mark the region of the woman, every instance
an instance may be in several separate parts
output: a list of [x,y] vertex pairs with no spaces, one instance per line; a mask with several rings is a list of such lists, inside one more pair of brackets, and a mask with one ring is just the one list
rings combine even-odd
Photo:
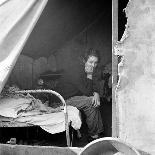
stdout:
[[86,116],[86,122],[88,127],[88,131],[90,138],[90,140],[93,140],[99,138],[99,134],[104,131],[103,130],[103,126],[101,117],[100,112],[98,108],[100,105],[100,96],[99,96],[97,84],[98,80],[95,75],[95,74],[99,60],[99,55],[97,51],[90,49],[90,50],[86,52],[83,61],[82,66],[80,62],[80,64],[77,71],[74,74],[69,72],[69,71],[65,73],[63,77],[60,81],[59,86],[57,90],[66,100],[66,104],[74,106],[76,107],[80,110],[83,111]]

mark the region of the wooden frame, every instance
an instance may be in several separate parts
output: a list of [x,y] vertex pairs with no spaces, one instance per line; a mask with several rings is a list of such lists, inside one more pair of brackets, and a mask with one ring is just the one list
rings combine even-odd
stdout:
[[112,84],[112,136],[115,137],[119,137],[118,124],[118,118],[119,120],[117,113],[118,112],[115,98],[115,89],[117,85],[118,69],[117,64],[118,66],[118,61],[117,57],[114,53],[114,47],[116,43],[118,40],[118,0],[112,0],[112,77],[113,75],[112,81],[113,79]]

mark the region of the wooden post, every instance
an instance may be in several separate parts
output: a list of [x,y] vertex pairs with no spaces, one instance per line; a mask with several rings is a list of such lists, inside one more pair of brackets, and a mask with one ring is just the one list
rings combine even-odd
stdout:
[[118,120],[117,109],[115,97],[115,89],[117,84],[118,70],[117,72],[118,68],[117,66],[118,64],[118,60],[116,55],[114,55],[114,47],[116,43],[118,40],[118,0],[112,0],[112,77],[113,75],[112,82],[112,136],[114,137],[118,137],[119,134],[118,129],[118,122],[117,124]]

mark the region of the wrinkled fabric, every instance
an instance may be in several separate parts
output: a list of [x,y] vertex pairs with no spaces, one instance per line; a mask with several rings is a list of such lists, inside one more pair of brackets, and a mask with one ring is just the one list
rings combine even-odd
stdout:
[[[38,111],[38,115],[36,111],[31,111],[25,118],[23,113],[23,116],[17,118],[16,121],[27,123],[40,126],[43,129],[48,132],[52,134],[61,132],[65,131],[65,116],[63,111],[55,113],[44,114],[40,114]],[[71,122],[71,125],[75,130],[80,129],[81,125],[81,120],[79,110],[76,108],[71,106],[67,106],[68,118],[68,122]]]
[[32,100],[30,97],[29,99],[23,98],[2,98],[4,99],[0,99],[0,115],[2,116],[16,118],[19,116],[19,112],[22,110],[26,110],[29,106],[32,101]]
[[44,8],[47,3],[48,0],[3,0],[0,4],[0,92],[1,92],[19,56],[27,40]]
[[[0,101],[0,115],[5,117],[14,118],[13,122],[19,122],[36,125],[39,126],[46,131],[52,134],[53,134],[65,131],[65,115],[63,109],[63,107],[54,108],[48,107],[41,103],[41,101],[35,99],[30,96],[21,97],[15,95],[13,99],[13,97],[9,97],[1,98]],[[81,128],[81,121],[80,114],[79,110],[75,107],[71,106],[67,106],[68,118],[68,122],[71,122],[72,127],[76,130]]]
[[88,133],[91,135],[95,135],[100,133],[103,132],[103,124],[100,112],[98,107],[96,108],[95,109],[92,105],[92,98],[94,97],[80,96],[76,96],[71,98],[66,101],[66,104],[69,105],[76,107],[78,110],[82,110],[84,113],[86,117],[86,121],[88,128]]

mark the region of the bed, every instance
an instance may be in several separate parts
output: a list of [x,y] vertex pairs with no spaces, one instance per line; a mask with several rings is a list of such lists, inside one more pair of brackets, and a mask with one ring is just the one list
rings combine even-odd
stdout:
[[[79,112],[76,108],[71,106],[67,106],[65,101],[63,97],[58,93],[52,90],[17,90],[19,91],[14,91],[13,96],[0,99],[0,127],[22,127],[39,126],[44,130],[52,134],[53,134],[65,131],[66,133],[66,137],[67,145],[68,147],[72,145],[70,137],[69,128],[69,126],[71,126],[76,130],[80,129],[81,125],[81,121]],[[40,103],[39,106],[39,111],[38,109],[38,105],[32,106],[33,102],[39,101],[35,99],[29,94],[33,94],[35,93],[48,93],[56,95],[61,101],[63,105],[59,107],[54,109],[53,108],[49,108],[44,111],[40,111]]]

